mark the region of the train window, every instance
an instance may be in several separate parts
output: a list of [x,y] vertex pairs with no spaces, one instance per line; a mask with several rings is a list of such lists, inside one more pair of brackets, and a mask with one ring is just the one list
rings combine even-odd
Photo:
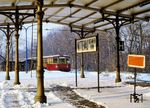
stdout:
[[53,63],[57,63],[57,58],[53,58]]
[[50,63],[50,59],[48,57],[47,62],[49,65]]
[[60,64],[65,63],[66,63],[66,62],[65,58],[59,58],[59,63],[62,63]]

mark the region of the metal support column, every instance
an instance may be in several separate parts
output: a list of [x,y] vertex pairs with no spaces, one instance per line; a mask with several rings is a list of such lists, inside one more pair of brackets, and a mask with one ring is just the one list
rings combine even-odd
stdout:
[[[9,21],[10,19],[15,26],[15,33],[16,31],[15,35],[15,39],[16,43],[15,41],[16,46],[15,53],[15,69],[14,67],[15,72],[15,76],[14,85],[20,84],[19,79],[19,55],[18,51],[19,45],[18,47],[19,39],[18,41],[19,37],[19,27],[21,27],[21,25],[25,19],[31,16],[35,16],[35,15],[34,11],[32,15],[32,13],[19,13],[19,10],[17,6],[16,7],[16,12],[0,12],[0,14],[4,15],[9,18]],[[19,19],[19,16],[21,16],[23,17]]]
[[119,23],[119,18],[117,14],[116,19],[116,28],[115,26],[116,33],[116,37],[117,51],[117,60],[116,73],[116,77],[115,82],[121,82],[120,73],[120,62],[119,49],[119,39],[120,41],[119,32],[120,28]]
[[101,11],[102,16],[102,20],[106,20],[111,23],[114,27],[116,32],[116,40],[117,48],[116,55],[117,53],[116,60],[117,58],[116,62],[117,60],[116,69],[116,77],[115,82],[118,83],[116,82],[121,82],[120,71],[120,60],[119,49],[120,51],[119,44],[120,39],[119,35],[119,31],[122,25],[123,26],[125,24],[134,20],[134,16],[133,18],[126,18],[122,17],[117,14],[116,13],[116,17],[114,18],[110,18],[106,16],[108,15],[103,15],[105,14]]
[[75,38],[75,83],[77,88],[78,85],[77,84],[78,80],[77,75],[77,50],[76,52],[77,48],[76,43],[77,40]]
[[15,44],[16,42],[15,56],[15,80],[14,85],[20,84],[19,77],[19,51],[18,53],[19,49],[18,50],[19,46],[19,11],[20,10],[16,9],[15,22],[15,33],[16,31],[15,36],[15,42],[16,40]]
[[43,0],[36,0],[37,4],[37,13],[36,11],[37,19],[37,40],[38,38],[37,45],[38,43],[37,48],[37,93],[35,97],[35,101],[38,102],[42,103],[46,103],[46,97],[44,93],[44,77],[43,62],[43,48],[42,33],[42,21],[44,13],[42,10],[43,2]]
[[96,43],[97,53],[97,78],[98,82],[97,80],[98,84],[98,92],[100,92],[100,78],[99,65],[99,37],[98,33],[96,37],[97,43],[96,41],[97,45]]
[[80,72],[81,72],[80,76],[81,78],[85,78],[84,69],[84,55],[85,54],[81,53],[81,65]]
[[[81,65],[80,72],[81,72],[80,76],[81,78],[85,78],[84,69],[84,55],[85,54],[81,53]],[[84,37],[84,33],[83,28],[82,26],[81,33],[81,39],[85,38]]]
[[8,23],[7,25],[7,32],[6,36],[7,40],[6,47],[6,78],[4,79],[9,80],[10,80],[9,71],[9,49],[10,41],[9,43],[10,37],[9,33],[10,31],[10,27]]
[[[90,33],[96,32],[95,31],[95,29],[91,30],[87,31],[89,30],[84,30],[84,27],[81,28],[81,30],[73,30],[71,26],[70,25],[71,31],[72,32],[73,32],[77,34],[80,38],[80,39],[84,39],[86,36],[87,35]],[[81,61],[80,72],[80,76],[81,78],[85,78],[84,69],[84,55],[85,54],[81,53]],[[76,55],[77,57],[77,54]],[[76,61],[77,61],[77,60],[76,59]]]

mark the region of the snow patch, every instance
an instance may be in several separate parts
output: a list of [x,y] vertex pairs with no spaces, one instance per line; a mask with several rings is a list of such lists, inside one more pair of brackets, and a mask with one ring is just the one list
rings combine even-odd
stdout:
[[4,89],[8,89],[12,86],[7,82],[9,81],[2,81],[0,84],[0,88],[6,90]]

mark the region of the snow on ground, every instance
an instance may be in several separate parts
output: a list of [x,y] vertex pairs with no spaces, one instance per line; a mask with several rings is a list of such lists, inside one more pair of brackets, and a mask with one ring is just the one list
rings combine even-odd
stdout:
[[[144,99],[143,103],[130,103],[129,96],[133,91],[133,85],[128,85],[123,83],[124,81],[128,81],[133,80],[134,76],[132,73],[129,73],[125,72],[121,73],[122,81],[122,83],[114,83],[115,81],[115,72],[102,72],[100,75],[100,93],[97,92],[97,73],[95,72],[85,72],[85,74],[86,78],[82,78],[81,80],[79,72],[78,74],[78,87],[75,86],[75,75],[74,71],[68,72],[53,71],[49,71],[45,70],[44,77],[45,94],[47,97],[47,103],[45,104],[36,103],[34,102],[34,98],[36,94],[36,72],[32,70],[32,78],[31,76],[31,72],[26,73],[24,72],[20,72],[20,79],[21,85],[17,85],[15,86],[13,85],[14,79],[14,72],[10,72],[10,76],[11,80],[9,81],[5,81],[5,72],[0,72],[0,108],[53,108],[75,108],[75,106],[74,106],[69,103],[65,102],[58,97],[51,91],[49,89],[56,85],[67,86],[74,88],[74,91],[81,96],[96,103],[104,106],[107,108],[150,108],[150,87],[137,87],[137,93],[142,93],[144,97]],[[143,73],[139,73],[137,77],[138,80],[150,81],[150,74]]]

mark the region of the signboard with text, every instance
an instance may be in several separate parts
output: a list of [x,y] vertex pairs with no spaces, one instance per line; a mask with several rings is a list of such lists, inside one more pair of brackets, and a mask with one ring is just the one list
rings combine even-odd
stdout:
[[81,39],[76,41],[76,49],[77,47],[76,51],[77,49],[77,53],[89,52],[93,52],[96,51],[97,43],[96,37],[89,37],[91,38],[87,38]]
[[128,66],[130,67],[141,68],[145,68],[145,56],[143,55],[137,55],[129,54],[128,57]]

